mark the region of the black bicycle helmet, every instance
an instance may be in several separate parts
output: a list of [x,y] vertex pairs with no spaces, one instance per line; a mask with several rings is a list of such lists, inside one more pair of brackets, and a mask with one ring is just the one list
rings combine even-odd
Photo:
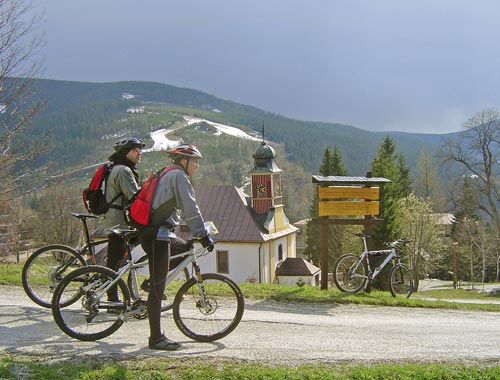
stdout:
[[189,144],[182,144],[180,145],[167,151],[167,152],[171,158],[175,161],[182,158],[200,158],[202,157],[201,153],[195,145]]
[[127,151],[131,150],[131,149],[139,147],[139,148],[143,148],[145,145],[142,141],[136,138],[125,138],[118,141],[114,144],[114,148],[116,152]]

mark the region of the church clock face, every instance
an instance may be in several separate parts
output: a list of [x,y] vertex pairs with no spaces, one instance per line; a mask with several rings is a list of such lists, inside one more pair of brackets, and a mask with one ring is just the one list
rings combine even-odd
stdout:
[[259,198],[263,198],[267,196],[267,186],[263,184],[258,184],[256,189],[257,197]]

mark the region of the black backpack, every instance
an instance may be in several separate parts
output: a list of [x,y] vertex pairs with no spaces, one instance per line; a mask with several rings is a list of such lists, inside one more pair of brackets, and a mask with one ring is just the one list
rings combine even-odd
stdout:
[[114,165],[102,164],[95,172],[90,184],[87,188],[83,189],[82,194],[84,205],[87,211],[95,215],[103,215],[108,211],[112,203],[121,196],[121,193],[119,194],[108,203],[106,200],[105,194],[103,186]]

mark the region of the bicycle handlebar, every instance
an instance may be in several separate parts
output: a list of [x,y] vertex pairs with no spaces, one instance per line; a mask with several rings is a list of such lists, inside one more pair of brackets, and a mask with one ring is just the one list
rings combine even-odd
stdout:
[[398,239],[398,240],[391,242],[386,242],[385,244],[389,247],[394,248],[398,246],[398,245],[402,245],[403,246],[412,241],[412,239]]

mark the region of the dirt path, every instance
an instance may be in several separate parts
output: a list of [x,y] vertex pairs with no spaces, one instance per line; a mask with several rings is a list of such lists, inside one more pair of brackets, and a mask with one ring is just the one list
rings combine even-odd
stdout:
[[103,358],[114,359],[124,357],[151,356],[233,358],[290,365],[310,363],[336,363],[345,361],[362,363],[403,361],[408,362],[498,362],[500,358],[500,319],[498,313],[369,306],[298,304],[263,301],[247,302],[243,320],[234,332],[220,341],[212,343],[198,343],[190,340],[180,334],[168,313],[164,319],[164,327],[168,335],[182,343],[182,349],[173,353],[156,352],[146,348],[148,332],[147,320],[127,322],[112,336],[97,342],[82,342],[74,340],[63,334],[53,322],[50,310],[41,308],[34,304],[26,297],[21,288],[0,287],[0,350],[3,352],[41,356],[50,361],[68,360],[89,355],[98,355]]

